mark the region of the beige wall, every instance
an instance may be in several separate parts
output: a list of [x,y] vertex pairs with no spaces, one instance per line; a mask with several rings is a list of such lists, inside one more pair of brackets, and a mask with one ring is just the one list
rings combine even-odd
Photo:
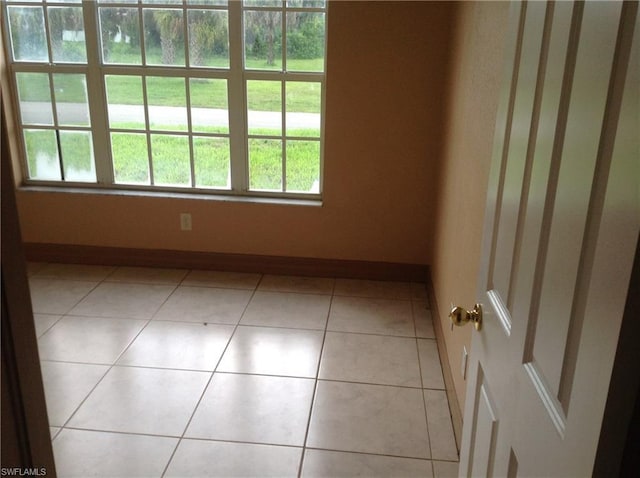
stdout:
[[[441,145],[449,32],[455,8],[449,3],[415,2],[340,2],[330,3],[328,30],[328,45],[324,201],[323,207],[311,207],[186,199],[17,191],[24,241],[36,242],[310,257],[428,264],[433,232],[434,182]],[[193,232],[179,232],[179,212],[191,212],[193,220]]]
[[489,171],[503,55],[503,44],[509,3],[491,3],[480,2],[459,4],[452,54],[451,84],[449,94],[446,144],[441,164],[436,201],[435,235],[431,266],[433,284],[440,315],[439,319],[451,367],[456,392],[461,408],[464,409],[464,394],[466,385],[460,372],[463,346],[469,351],[473,327],[468,326],[451,331],[448,313],[451,303],[471,308],[476,300],[476,286],[481,246],[486,193]]

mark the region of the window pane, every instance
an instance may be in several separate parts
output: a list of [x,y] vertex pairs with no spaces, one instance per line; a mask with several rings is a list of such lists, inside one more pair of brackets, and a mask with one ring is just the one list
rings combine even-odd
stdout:
[[145,134],[119,133],[111,133],[111,144],[115,182],[119,184],[149,184],[149,165],[147,145],[147,139]]
[[78,131],[60,131],[60,144],[65,180],[71,181],[88,182],[96,182],[96,177],[93,150],[91,136],[90,132]]
[[272,6],[270,7],[277,7],[282,6],[282,1],[280,0],[244,0],[243,4],[244,4],[245,7],[251,6],[266,7]]
[[320,137],[321,109],[321,84],[316,82],[286,82],[286,131],[288,136]]
[[229,133],[229,120],[227,94],[227,80],[219,79],[199,79],[191,78],[190,83],[191,115],[192,125],[193,132],[224,133]]
[[146,82],[150,129],[161,130],[183,131],[187,130],[188,125],[187,120],[185,78],[159,77],[147,77]]
[[16,73],[20,110],[23,124],[53,125],[53,116],[51,102],[49,79],[49,75],[45,73]]
[[105,77],[106,84],[109,121],[110,128],[139,129],[145,129],[145,124],[144,103],[142,85],[142,78],[138,76],[109,75]]
[[152,160],[155,185],[172,186],[191,186],[190,158],[189,143],[187,136],[161,135],[151,135],[151,140]]
[[245,67],[251,69],[282,70],[282,13],[276,11],[260,10],[258,11],[245,11],[244,16],[245,60]]
[[229,68],[228,16],[226,11],[208,10],[193,10],[188,12],[188,26],[190,66],[200,66],[224,68]]
[[54,61],[65,62],[86,63],[87,59],[86,53],[84,23],[83,22],[83,13],[81,7],[54,7],[48,8],[50,37],[53,57]]
[[24,134],[26,149],[28,168],[28,174],[30,179],[45,180],[61,180],[61,175],[55,130],[24,130]]
[[320,141],[287,141],[286,146],[286,191],[291,192],[319,193],[320,163]]
[[287,15],[287,71],[301,71],[320,72],[324,71],[325,20],[325,13],[289,12]]
[[140,46],[140,32],[138,14],[138,10],[133,8],[108,8],[99,8],[100,26],[100,30],[103,60],[105,64],[129,64],[142,65],[142,60]]
[[271,81],[249,80],[247,82],[248,134],[269,135],[282,135],[282,99],[281,82],[277,81]]
[[287,6],[294,8],[325,8],[326,0],[287,0]]
[[11,41],[14,61],[25,61],[48,62],[48,55],[44,22],[44,13],[42,7],[19,7],[7,7],[11,36]]
[[189,4],[196,5],[215,5],[224,6],[228,5],[228,1],[226,0],[187,0],[188,5]]
[[249,168],[250,190],[257,190],[282,191],[282,141],[269,139],[249,139]]
[[197,187],[210,188],[219,188],[230,189],[230,157],[229,140],[226,138],[214,138],[196,137],[193,141],[194,146],[195,178]]
[[145,9],[144,14],[145,46],[146,64],[151,65],[168,65],[185,66],[185,56],[183,23],[182,10],[172,9]]
[[53,76],[58,124],[63,125],[70,125],[89,126],[90,122],[86,80],[85,75],[81,74],[54,74]]

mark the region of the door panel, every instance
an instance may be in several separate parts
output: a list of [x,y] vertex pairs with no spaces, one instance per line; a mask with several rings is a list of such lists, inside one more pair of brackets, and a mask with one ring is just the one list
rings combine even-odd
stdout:
[[478,299],[485,309],[483,329],[473,337],[460,464],[460,476],[585,476],[591,473],[640,222],[640,171],[638,105],[637,3],[607,2],[568,3],[513,3],[505,63],[504,86],[500,99],[489,188]]

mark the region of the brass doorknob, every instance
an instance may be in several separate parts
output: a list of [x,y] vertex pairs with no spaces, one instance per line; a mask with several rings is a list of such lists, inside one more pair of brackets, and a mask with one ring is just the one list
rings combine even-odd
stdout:
[[451,311],[449,315],[450,320],[457,326],[462,326],[469,322],[473,322],[477,331],[481,330],[482,324],[482,306],[476,303],[472,311],[468,311],[462,307],[458,306],[454,307]]

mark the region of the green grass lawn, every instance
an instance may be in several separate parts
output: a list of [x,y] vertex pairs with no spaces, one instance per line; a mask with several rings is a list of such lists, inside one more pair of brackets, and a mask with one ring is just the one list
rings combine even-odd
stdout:
[[[154,185],[191,187],[190,151],[188,137],[179,135],[151,134],[151,144]],[[145,133],[111,133],[114,172],[116,184],[150,184],[150,180],[147,139]],[[205,137],[194,137],[193,144],[194,167],[196,187],[229,189],[229,172],[230,166],[229,143],[227,138]],[[282,190],[282,141],[265,138],[250,138],[249,143],[249,160],[250,190]],[[315,181],[319,181],[319,161],[320,141],[287,140],[285,145],[287,158],[286,165],[286,191],[310,191]],[[87,133],[71,133],[62,131],[60,138],[66,180],[95,182],[95,176],[91,144]],[[30,176],[35,179],[59,179],[55,133],[50,130],[28,130],[25,135]]]
[[[193,155],[196,187],[211,188],[228,188],[230,166],[228,138],[196,137],[197,133],[229,133],[225,127],[194,126]],[[154,184],[191,187],[190,145],[187,136],[158,134],[151,133],[151,144]],[[115,180],[118,184],[150,184],[150,176],[146,134],[111,132],[111,141]],[[283,149],[282,140],[252,137],[249,141],[249,183],[252,190],[282,190],[282,167]],[[319,140],[286,141],[286,191],[309,191],[319,178]],[[60,142],[66,180],[95,181],[91,143],[88,133],[76,134],[60,131]],[[30,177],[37,179],[56,179],[57,143],[54,131],[31,130],[25,132],[25,138]],[[190,98],[192,107],[228,109],[227,86],[225,79],[191,78],[189,82]],[[146,86],[149,104],[161,106],[186,106],[185,78],[148,77]],[[321,85],[316,82],[286,82],[285,99],[287,112],[320,113]],[[105,78],[109,104],[143,104],[142,76],[111,75]],[[259,111],[280,111],[282,90],[280,81],[248,81],[249,109]],[[55,98],[57,102],[85,103],[87,95],[84,74],[53,74]],[[51,101],[48,75],[40,73],[17,73],[20,101]],[[289,69],[311,70],[323,67],[320,60],[290,60]],[[312,129],[287,129],[287,136],[318,138],[320,132]],[[123,123],[111,124],[111,128],[142,129],[144,125]],[[252,136],[279,134],[266,130],[254,130]],[[261,68],[260,60],[252,60],[248,63],[251,68]],[[155,125],[153,129],[164,129],[161,125]],[[175,125],[165,129],[177,130]]]

